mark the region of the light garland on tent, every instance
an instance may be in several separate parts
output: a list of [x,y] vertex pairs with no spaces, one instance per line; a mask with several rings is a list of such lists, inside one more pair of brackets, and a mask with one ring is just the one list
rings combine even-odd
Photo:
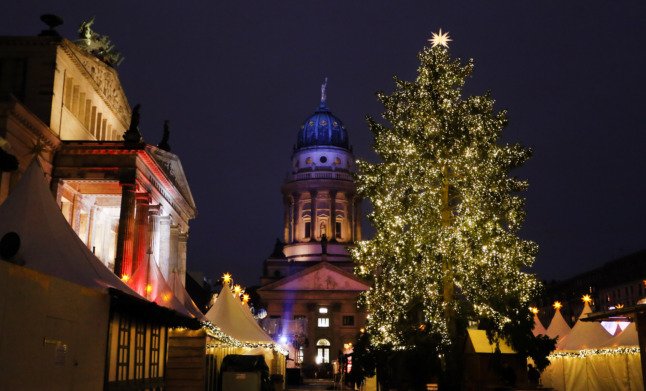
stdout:
[[206,321],[201,324],[211,333],[213,337],[219,340],[219,342],[207,344],[207,348],[227,347],[250,348],[260,348],[271,349],[281,354],[286,355],[288,354],[288,350],[275,343],[253,343],[240,341],[222,332],[219,328],[209,321]]
[[618,348],[589,349],[577,351],[568,351],[556,352],[549,355],[548,359],[569,357],[574,358],[584,358],[589,356],[602,355],[617,355],[640,354],[640,347],[620,347]]

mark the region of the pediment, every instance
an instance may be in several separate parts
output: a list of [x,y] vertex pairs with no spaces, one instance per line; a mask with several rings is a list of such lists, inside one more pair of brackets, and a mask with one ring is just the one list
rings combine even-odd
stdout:
[[115,113],[126,129],[130,123],[131,109],[120,81],[116,70],[104,63],[94,56],[80,49],[72,41],[64,40],[63,48],[70,54],[70,58],[78,64],[80,69],[85,73],[87,78],[95,85],[95,90],[103,97],[104,101]]
[[314,290],[319,291],[323,290],[328,291],[364,291],[369,289],[369,285],[354,275],[332,265],[326,261],[298,273],[275,282],[261,288],[261,290],[286,291],[309,291]]
[[159,165],[170,180],[187,202],[194,210],[196,207],[191,191],[180,160],[178,156],[174,154],[152,146],[147,146],[147,150]]

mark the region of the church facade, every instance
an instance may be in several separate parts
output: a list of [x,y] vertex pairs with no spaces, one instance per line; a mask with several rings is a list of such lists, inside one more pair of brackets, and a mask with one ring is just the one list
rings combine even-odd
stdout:
[[263,321],[263,326],[272,336],[290,348],[290,357],[295,365],[308,365],[330,363],[342,352],[349,352],[356,335],[365,326],[366,312],[356,306],[359,294],[368,289],[368,284],[353,274],[354,266],[347,249],[361,238],[361,212],[353,177],[355,162],[347,132],[341,120],[330,111],[327,104],[325,83],[321,90],[321,100],[317,109],[303,124],[299,130],[291,161],[291,170],[282,188],[284,208],[283,243],[278,243],[274,252],[264,263],[261,286],[257,291],[269,314]]

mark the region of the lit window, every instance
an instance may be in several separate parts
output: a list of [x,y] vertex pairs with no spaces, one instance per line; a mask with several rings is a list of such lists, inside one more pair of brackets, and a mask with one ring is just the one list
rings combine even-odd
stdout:
[[328,312],[328,308],[326,307],[320,307],[319,309],[319,313],[323,314],[327,314]]
[[296,363],[301,364],[303,363],[304,357],[304,350],[302,346],[300,346],[298,352],[297,351]]
[[329,318],[325,317],[326,318],[318,318],[318,327],[323,328],[325,328],[329,327]]
[[317,364],[326,363],[330,363],[329,358],[330,344],[329,340],[325,339],[321,339],[317,341],[317,355],[315,359],[315,360]]

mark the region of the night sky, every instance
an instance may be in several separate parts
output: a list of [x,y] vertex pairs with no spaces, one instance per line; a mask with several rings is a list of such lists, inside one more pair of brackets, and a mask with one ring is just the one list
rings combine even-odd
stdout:
[[49,2],[24,0],[3,5],[0,15],[0,35],[36,35],[43,27],[38,15],[53,12],[66,20],[59,33],[74,40],[79,23],[95,15],[94,31],[108,35],[126,58],[118,70],[131,106],[141,102],[141,129],[147,143],[158,144],[165,118],[171,121],[171,147],[180,157],[198,207],[198,217],[191,222],[187,269],[203,271],[212,278],[230,270],[243,285],[257,285],[264,259],[270,254],[275,239],[282,234],[282,197],[279,189],[290,166],[291,151],[301,124],[317,107],[322,80],[329,77],[328,100],[330,109],[345,122],[356,157],[375,160],[365,115],[379,116],[382,110],[374,92],[393,90],[392,76],[413,80],[418,64],[417,53],[439,27],[452,35],[451,53],[459,58],[475,58],[475,71],[465,90],[469,95],[491,90],[499,108],[508,109],[510,121],[504,140],[531,146],[535,156],[514,174],[529,180],[530,189],[526,194],[528,215],[522,235],[541,246],[534,269],[544,280],[565,278],[646,246],[646,3],[642,1],[476,1],[442,2],[424,0],[320,1],[302,0],[178,2],[164,1]]

